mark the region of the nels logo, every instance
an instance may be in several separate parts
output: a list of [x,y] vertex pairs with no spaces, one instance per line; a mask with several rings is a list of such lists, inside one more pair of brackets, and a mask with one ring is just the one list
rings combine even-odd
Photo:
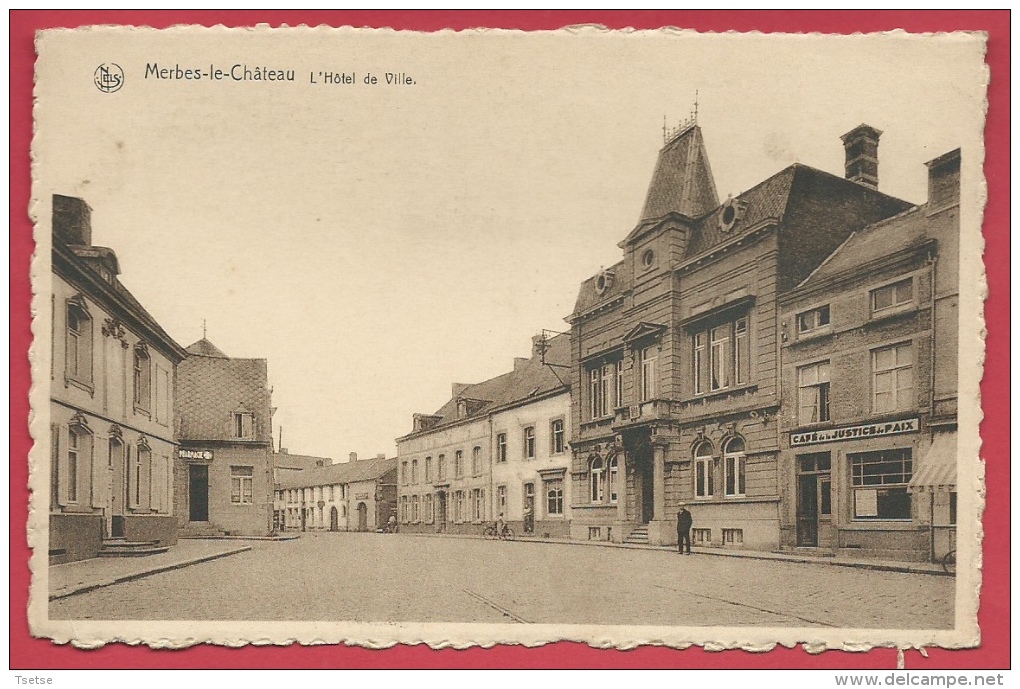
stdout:
[[97,67],[94,73],[94,83],[99,90],[105,93],[112,93],[118,91],[123,85],[125,80],[124,73],[120,66],[114,63],[103,63]]

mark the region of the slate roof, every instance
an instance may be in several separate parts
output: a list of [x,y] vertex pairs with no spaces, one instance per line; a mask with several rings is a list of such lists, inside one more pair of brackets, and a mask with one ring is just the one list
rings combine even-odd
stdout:
[[397,458],[371,459],[334,464],[325,467],[311,469],[282,476],[279,486],[280,489],[302,488],[323,485],[360,482],[378,480],[390,471],[396,471],[397,465]]
[[694,124],[666,143],[660,151],[641,216],[642,220],[659,218],[671,213],[677,213],[692,218],[700,216],[717,206],[719,202],[703,141],[700,127]]
[[320,462],[324,466],[329,466],[333,463],[331,458],[302,455],[285,452],[276,452],[274,455],[274,466],[279,468],[308,470],[317,468]]
[[202,339],[187,347],[186,351],[190,354],[221,358],[230,358],[211,342],[207,339],[203,337]]
[[919,248],[930,239],[923,207],[915,207],[889,219],[871,225],[853,234],[824,261],[800,286],[804,286],[817,283],[846,272],[858,269],[864,264],[884,256],[888,256],[913,247]]
[[575,305],[573,313],[575,315],[583,313],[602,303],[611,301],[629,290],[631,286],[630,277],[624,269],[624,261],[620,261],[605,270],[615,274],[612,283],[601,295],[597,291],[595,285],[598,273],[582,282]]
[[271,443],[270,394],[268,383],[268,368],[266,359],[230,358],[222,356],[209,356],[192,353],[178,365],[175,393],[175,409],[178,420],[178,439],[184,440],[222,441],[232,440],[232,413],[242,411],[253,413],[255,417],[255,441]]

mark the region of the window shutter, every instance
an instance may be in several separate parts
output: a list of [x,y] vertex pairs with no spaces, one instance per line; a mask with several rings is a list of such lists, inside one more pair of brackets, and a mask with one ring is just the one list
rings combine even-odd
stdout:
[[54,488],[56,493],[54,497],[54,504],[61,506],[66,505],[67,487],[67,465],[63,450],[66,444],[62,437],[64,427],[58,424],[52,425],[53,449],[53,458]]
[[[97,458],[97,444],[94,438],[90,437],[90,443],[89,460],[91,464],[92,502],[92,506],[98,508],[102,508],[107,506],[108,495],[109,491],[108,486],[110,479],[108,465],[107,461],[101,457]],[[106,448],[108,453],[109,444],[107,440]]]

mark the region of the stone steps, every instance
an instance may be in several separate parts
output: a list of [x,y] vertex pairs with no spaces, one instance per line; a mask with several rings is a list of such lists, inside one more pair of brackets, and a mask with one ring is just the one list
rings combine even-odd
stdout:
[[158,541],[128,541],[123,538],[110,538],[103,540],[97,555],[101,557],[139,557],[167,552],[170,546],[161,546]]
[[634,528],[625,539],[623,543],[632,544],[639,544],[646,545],[649,543],[648,532],[648,525],[643,525]]

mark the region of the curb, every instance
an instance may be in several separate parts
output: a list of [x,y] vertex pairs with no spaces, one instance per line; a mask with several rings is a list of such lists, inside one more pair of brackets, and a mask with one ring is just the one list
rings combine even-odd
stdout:
[[170,563],[147,570],[126,574],[92,583],[84,584],[50,593],[48,600],[53,601],[93,591],[98,589],[147,577],[153,575],[221,558],[251,550],[253,546],[243,546],[224,551],[195,557],[187,560]]
[[[898,564],[884,561],[872,562],[857,560],[841,560],[837,558],[815,558],[795,555],[775,554],[755,551],[731,552],[713,549],[695,548],[692,553],[713,556],[831,566],[936,576],[955,576],[938,569],[919,566],[909,563]],[[598,547],[665,552],[674,552],[673,546],[658,546],[637,544],[614,543],[606,541],[594,541],[560,540],[522,537],[518,536],[516,541],[520,542]],[[425,537],[448,538],[482,539],[482,536],[470,534],[444,534],[406,533],[401,535]]]

